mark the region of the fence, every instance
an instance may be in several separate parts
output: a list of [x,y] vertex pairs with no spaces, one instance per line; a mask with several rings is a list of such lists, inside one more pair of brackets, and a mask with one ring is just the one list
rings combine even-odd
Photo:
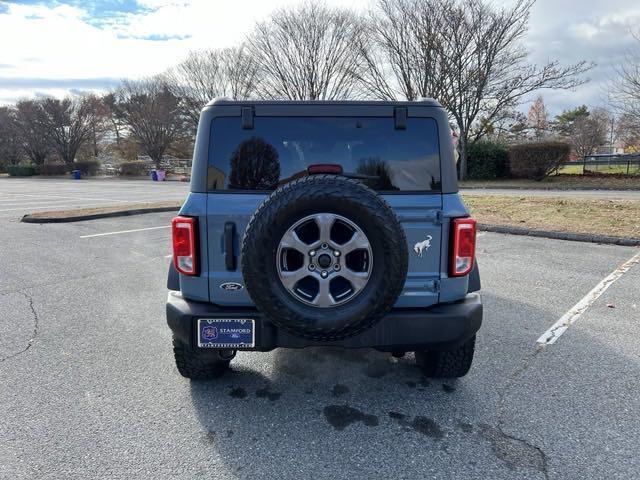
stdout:
[[640,153],[635,154],[605,154],[588,156],[581,160],[566,162],[562,164],[558,170],[558,173],[565,173],[584,174],[593,172],[598,173],[635,175],[640,174]]

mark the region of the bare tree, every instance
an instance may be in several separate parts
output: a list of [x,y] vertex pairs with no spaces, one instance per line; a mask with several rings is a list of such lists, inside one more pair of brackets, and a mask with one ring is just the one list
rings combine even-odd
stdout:
[[[529,14],[535,0],[518,0],[509,8],[498,9],[482,0],[378,0],[372,27],[376,42],[383,53],[383,64],[374,71],[376,82],[368,81],[369,88],[381,98],[389,97],[387,92],[398,91],[409,101],[422,97],[434,97],[440,101],[457,123],[460,134],[459,138],[461,178],[465,178],[469,143],[481,138],[486,132],[486,127],[500,121],[530,93],[543,88],[570,89],[582,83],[577,76],[591,67],[584,62],[562,67],[554,60],[541,67],[527,63],[527,52],[520,41],[528,29]],[[386,64],[394,75],[385,81],[384,76],[377,73],[383,70]]]
[[52,148],[67,165],[72,164],[79,149],[84,144],[91,138],[92,126],[95,120],[95,112],[91,100],[87,97],[68,97],[61,100],[54,98],[45,98],[42,102],[42,109],[44,113],[44,120],[47,130],[47,137]]
[[349,10],[334,8],[315,2],[308,2],[298,7],[278,10],[266,21],[257,24],[247,42],[248,50],[256,63],[259,81],[256,87],[258,96],[263,98],[301,100],[335,100],[353,98],[360,94],[360,72],[364,64],[357,46],[363,44],[365,31],[362,21]]
[[139,145],[141,150],[152,159],[158,169],[165,152],[184,132],[184,122],[179,111],[179,100],[174,96],[161,78],[157,76],[137,81],[125,81],[115,94],[115,103],[117,115]]
[[164,77],[172,94],[179,99],[182,113],[189,120],[194,131],[197,129],[200,113],[205,104],[216,97],[230,97],[234,99],[245,99],[250,97],[255,89],[256,75],[256,66],[252,59],[247,53],[244,46],[222,49],[210,49],[190,52],[186,59],[165,73]]
[[0,167],[7,165],[13,165],[18,164],[21,158],[21,153],[20,140],[18,134],[16,115],[15,110],[9,107],[0,107]]
[[[637,49],[625,55],[623,63],[618,66],[615,71],[616,76],[612,83],[611,94],[611,103],[619,115],[624,118],[624,122],[627,132],[634,136],[640,137],[640,55]],[[640,32],[634,35],[640,48]]]
[[96,95],[90,94],[85,99],[88,108],[92,113],[90,124],[90,136],[89,140],[91,156],[98,157],[100,153],[100,146],[110,130],[110,112],[109,108],[104,102],[102,98]]
[[528,126],[532,129],[535,140],[538,141],[542,140],[546,135],[549,125],[548,113],[547,113],[543,98],[539,94],[531,106],[527,115]]
[[48,139],[49,132],[42,100],[22,100],[17,102],[15,109],[16,121],[16,127],[21,148],[32,162],[36,165],[43,165],[51,149]]
[[610,119],[608,112],[603,109],[593,109],[591,113],[577,117],[571,126],[569,138],[573,148],[577,155],[583,158],[594,153],[596,147],[603,145],[606,142]]

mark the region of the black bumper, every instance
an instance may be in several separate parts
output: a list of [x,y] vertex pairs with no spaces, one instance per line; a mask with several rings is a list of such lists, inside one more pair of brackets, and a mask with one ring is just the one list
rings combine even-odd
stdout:
[[348,348],[362,348],[369,347],[384,351],[446,350],[451,349],[463,343],[475,334],[481,326],[482,318],[482,304],[480,295],[476,293],[469,294],[459,302],[438,305],[425,309],[393,309],[372,328],[357,335],[337,341],[325,342],[310,340],[295,336],[279,328],[255,309],[232,307],[220,307],[212,304],[185,300],[179,292],[169,291],[166,307],[168,325],[179,340],[193,347],[197,345],[195,324],[198,318],[252,318],[256,320],[256,332],[255,347],[246,350],[268,351],[277,348],[301,348],[315,346],[338,346]]

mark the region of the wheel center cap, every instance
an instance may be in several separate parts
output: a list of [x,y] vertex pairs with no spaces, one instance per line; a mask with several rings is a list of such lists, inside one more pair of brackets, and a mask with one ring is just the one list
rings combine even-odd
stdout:
[[318,257],[317,261],[318,265],[322,268],[327,268],[331,265],[332,261],[331,256],[327,254],[323,254]]

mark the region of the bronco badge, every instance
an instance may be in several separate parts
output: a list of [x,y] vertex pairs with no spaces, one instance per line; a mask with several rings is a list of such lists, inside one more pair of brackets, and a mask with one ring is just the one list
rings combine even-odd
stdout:
[[428,249],[431,245],[430,243],[432,239],[432,235],[428,235],[424,241],[419,242],[414,245],[414,250],[418,257],[422,258],[423,254],[424,251],[428,250]]

